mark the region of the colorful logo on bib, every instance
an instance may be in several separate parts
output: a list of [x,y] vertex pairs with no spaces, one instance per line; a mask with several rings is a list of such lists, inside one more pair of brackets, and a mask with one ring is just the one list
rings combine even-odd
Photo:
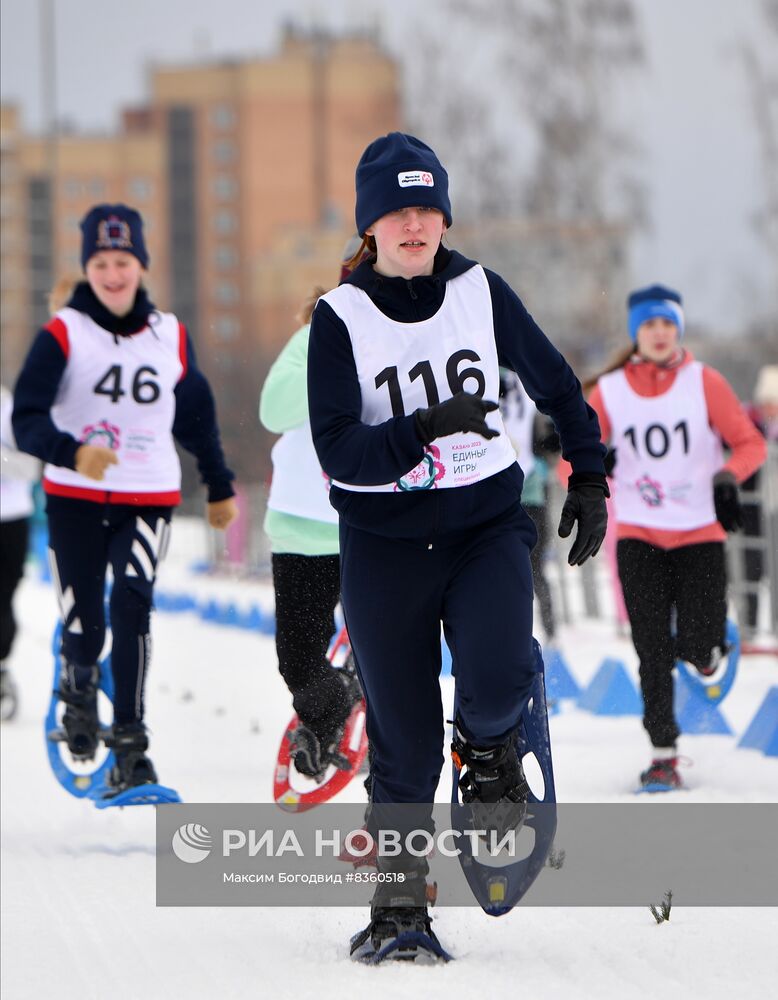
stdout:
[[102,420],[94,425],[89,425],[84,428],[82,432],[81,442],[97,446],[106,447],[114,450],[118,450],[120,445],[120,427],[110,424],[107,420]]
[[646,475],[636,481],[636,486],[643,500],[649,507],[656,508],[662,506],[665,497],[660,484]]
[[437,482],[445,476],[446,472],[445,467],[440,461],[440,451],[435,445],[430,445],[421,462],[413,469],[395,483],[395,491],[411,491],[437,488]]

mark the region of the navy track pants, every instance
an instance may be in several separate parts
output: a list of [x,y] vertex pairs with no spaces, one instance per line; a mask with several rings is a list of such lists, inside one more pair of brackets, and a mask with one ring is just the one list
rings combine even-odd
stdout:
[[459,728],[472,743],[485,748],[503,740],[516,726],[529,695],[535,672],[540,668],[532,642],[532,579],[529,553],[537,534],[525,511],[518,509],[492,523],[433,543],[387,538],[350,527],[341,520],[341,595],[348,631],[367,702],[367,730],[371,745],[374,803],[433,802],[443,762],[444,723],[439,680],[441,665],[440,622],[452,655],[457,695]]

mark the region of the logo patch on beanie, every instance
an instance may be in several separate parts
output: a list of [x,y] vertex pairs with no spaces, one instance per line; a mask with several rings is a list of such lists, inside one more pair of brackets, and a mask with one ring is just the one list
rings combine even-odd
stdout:
[[98,224],[96,247],[104,249],[123,249],[132,247],[130,226],[123,220],[111,215],[108,219],[102,221]]
[[417,171],[404,171],[398,173],[398,182],[400,187],[419,186],[434,187],[434,179],[431,173],[427,171]]

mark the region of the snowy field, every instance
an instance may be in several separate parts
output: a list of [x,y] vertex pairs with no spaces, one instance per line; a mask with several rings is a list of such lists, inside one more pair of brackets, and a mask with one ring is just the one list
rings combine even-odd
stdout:
[[[56,616],[54,593],[30,571],[15,601],[21,629],[11,662],[22,695],[18,719],[2,727],[2,995],[7,1000],[140,1000],[291,997],[295,1000],[437,998],[504,995],[543,1000],[592,997],[601,1000],[664,996],[756,999],[775,994],[778,909],[697,909],[674,905],[670,923],[656,925],[646,906],[662,897],[635,908],[520,908],[496,921],[475,908],[433,910],[435,931],[457,960],[448,966],[364,968],[348,962],[348,937],[366,924],[366,911],[353,909],[155,908],[154,811],[150,808],[101,811],[64,793],[49,772],[41,730],[54,669],[49,647]],[[204,622],[194,613],[159,613],[154,616],[154,660],[146,694],[153,756],[161,781],[177,788],[186,802],[270,802],[272,770],[281,732],[290,715],[290,698],[278,675],[272,637]],[[685,737],[679,750],[691,760],[683,773],[689,790],[669,796],[684,802],[778,802],[778,760],[735,746],[771,686],[778,684],[778,658],[751,656],[742,660],[739,681],[721,708],[736,735]],[[650,753],[638,718],[603,718],[566,706],[551,721],[558,799],[564,802],[635,802],[631,790]],[[636,678],[634,653],[609,623],[584,621],[562,629],[560,645],[579,684],[586,685],[605,655],[621,657]],[[220,580],[191,575],[180,549],[162,569],[160,588],[271,608],[273,594],[268,584]],[[344,800],[360,801],[361,785],[356,781],[343,792]],[[449,798],[448,768],[438,798]],[[443,679],[445,694],[451,700],[451,680]]]

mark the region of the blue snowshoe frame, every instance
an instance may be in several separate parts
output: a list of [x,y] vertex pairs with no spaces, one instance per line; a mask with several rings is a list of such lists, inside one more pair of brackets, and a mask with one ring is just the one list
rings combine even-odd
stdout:
[[725,639],[729,647],[726,669],[720,679],[711,682],[694,667],[681,660],[676,660],[676,665],[691,691],[709,706],[717,706],[723,701],[733,686],[736,676],[741,650],[741,643],[739,629],[734,621],[727,619],[726,626]]
[[[173,789],[154,783],[150,783],[126,789],[116,793],[107,784],[106,779],[115,762],[113,750],[109,751],[104,760],[90,772],[74,771],[67,761],[66,754],[60,753],[60,744],[64,742],[64,734],[57,724],[57,711],[60,699],[57,692],[60,679],[60,649],[63,623],[58,622],[52,640],[52,652],[54,660],[54,675],[50,702],[44,725],[44,733],[48,758],[53,774],[62,787],[75,798],[90,798],[98,809],[117,807],[182,802],[178,792]],[[114,690],[111,669],[111,657],[109,652],[99,664],[99,688],[112,703]],[[101,726],[99,731],[104,732],[107,727]]]
[[[427,957],[444,962],[452,961],[453,957],[441,946],[437,938],[418,931],[408,931],[400,934],[377,951],[373,949],[369,937],[365,942],[364,948],[356,951],[351,956],[352,960],[365,964],[376,965],[393,956],[395,961],[402,961],[411,962],[417,959]],[[416,952],[412,955],[402,956],[394,953],[413,946],[417,948]]]
[[[516,738],[519,757],[522,761],[531,753],[535,756],[543,777],[544,787],[542,799],[530,790],[527,812],[523,825],[534,830],[535,840],[531,854],[526,858],[500,866],[484,864],[473,856],[470,837],[464,836],[456,838],[461,866],[476,899],[487,914],[497,917],[507,914],[529,889],[544,866],[553,844],[557,825],[556,798],[542,657],[539,645],[533,640],[539,668],[534,680],[527,706],[523,710]],[[465,830],[474,828],[470,806],[459,802],[458,770],[452,762],[453,775],[451,815],[452,829]]]
[[[105,777],[115,762],[113,752],[109,752],[105,759],[90,772],[74,771],[69,765],[66,758],[60,751],[60,744],[64,742],[64,734],[57,724],[57,711],[60,701],[57,692],[60,680],[60,648],[62,632],[62,622],[57,622],[52,641],[52,652],[54,660],[54,672],[51,697],[47,714],[44,724],[44,732],[49,763],[56,779],[65,790],[77,798],[89,797],[105,786]],[[113,700],[113,681],[110,666],[110,653],[99,663],[99,688],[112,703]]]

